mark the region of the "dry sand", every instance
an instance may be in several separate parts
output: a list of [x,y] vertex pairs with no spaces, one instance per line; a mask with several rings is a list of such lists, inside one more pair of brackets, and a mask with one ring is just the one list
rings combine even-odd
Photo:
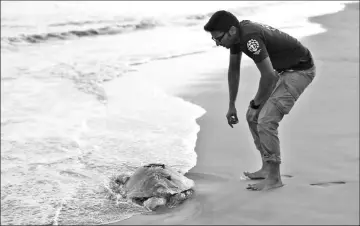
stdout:
[[359,4],[349,4],[344,11],[314,18],[310,20],[321,24],[329,31],[302,39],[303,43],[312,51],[317,67],[317,77],[300,98],[290,114],[283,119],[279,129],[283,162],[281,169],[285,186],[274,190],[257,192],[244,189],[253,181],[240,180],[243,171],[257,170],[260,165],[261,158],[254,145],[245,118],[245,114],[249,102],[256,92],[259,74],[255,66],[242,67],[240,88],[237,100],[237,106],[240,122],[233,129],[228,126],[225,116],[228,105],[228,93],[225,66],[206,74],[208,81],[192,87],[182,95],[185,99],[204,107],[207,113],[197,121],[201,128],[198,136],[196,151],[198,155],[197,165],[186,175],[196,181],[196,195],[179,207],[168,212],[136,216],[116,224],[267,224],[354,224],[359,225]]

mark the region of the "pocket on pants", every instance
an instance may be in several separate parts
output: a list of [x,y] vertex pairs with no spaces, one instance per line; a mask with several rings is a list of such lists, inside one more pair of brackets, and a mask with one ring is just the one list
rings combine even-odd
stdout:
[[[252,109],[249,105],[246,115],[246,119],[248,122],[257,123],[259,115],[261,108],[260,106],[259,109]],[[254,116],[254,117],[251,116],[255,115]],[[250,114],[251,113],[253,114]]]
[[284,79],[285,85],[289,92],[294,96],[295,100],[297,100],[307,87],[312,81],[315,75],[315,69],[308,69],[310,70],[302,71],[296,71],[289,73],[288,73],[283,77]]
[[281,113],[286,114],[288,114],[293,107],[296,101],[295,97],[291,94],[284,83],[284,81],[282,81],[275,89],[270,98],[269,99],[278,109]]

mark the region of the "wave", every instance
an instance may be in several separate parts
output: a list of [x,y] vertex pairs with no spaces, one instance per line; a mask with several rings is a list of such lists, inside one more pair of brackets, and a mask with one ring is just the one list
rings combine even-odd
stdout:
[[[18,36],[12,37],[2,37],[1,41],[8,44],[27,43],[40,43],[52,40],[66,40],[74,38],[88,37],[104,35],[114,35],[122,33],[128,31],[133,31],[137,30],[150,29],[159,26],[158,22],[151,20],[143,20],[138,23],[132,24],[119,24],[113,25],[97,28],[92,28],[80,30],[81,29],[75,30],[71,30],[63,32],[52,32],[41,34],[33,34],[25,35],[23,34]],[[86,21],[82,22],[74,22],[59,24],[53,24],[53,26],[67,26],[65,25],[80,23],[84,25],[87,23],[95,23],[97,22]]]
[[202,20],[206,19],[211,16],[214,12],[212,12],[205,15],[203,14],[195,14],[187,16],[186,19],[191,20]]
[[[11,24],[2,24],[1,27],[11,29],[17,28],[18,29],[23,29],[22,33],[11,36],[1,37],[1,46],[5,48],[13,45],[30,43],[31,44],[57,40],[66,40],[76,38],[109,35],[115,35],[127,32],[148,29],[154,28],[162,25],[166,25],[166,22],[158,22],[156,19],[144,18],[140,21],[131,17],[125,17],[123,18],[96,20],[73,20],[47,24],[46,26],[51,30],[57,29],[54,31],[43,33],[38,33],[28,34],[30,30],[36,30],[36,26]],[[188,26],[192,26],[210,17],[214,13],[209,13],[207,14],[194,14],[183,17],[180,21],[175,20],[170,22],[169,25],[176,25],[178,24]],[[60,29],[65,31],[55,31]]]
[[192,55],[198,54],[206,52],[206,50],[200,50],[198,51],[191,52],[185,53],[177,54],[165,56],[157,57],[158,58],[153,58],[153,60],[166,60],[176,58]]
[[72,26],[82,26],[87,25],[100,24],[113,23],[117,21],[111,20],[102,20],[94,21],[90,20],[86,20],[84,21],[70,21],[61,23],[57,23],[49,24],[49,27],[55,27]]
[[26,25],[21,25],[7,24],[1,24],[1,28],[27,28],[25,29],[31,28],[35,28],[34,26]]
[[182,57],[191,55],[200,54],[205,52],[208,50],[198,50],[200,51],[187,52],[178,54],[168,55],[167,55],[156,57],[151,58],[147,59],[140,60],[133,63],[129,63],[129,66],[137,66],[149,63],[149,62],[161,60],[167,60]]

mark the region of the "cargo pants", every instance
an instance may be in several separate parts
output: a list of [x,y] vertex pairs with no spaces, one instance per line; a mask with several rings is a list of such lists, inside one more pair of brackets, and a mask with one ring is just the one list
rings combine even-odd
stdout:
[[257,117],[250,119],[249,115],[249,111],[254,109],[249,109],[246,115],[250,130],[253,137],[256,148],[260,151],[263,162],[270,162],[281,163],[280,148],[280,142],[278,136],[278,127],[280,122],[286,114],[288,114],[300,96],[313,80],[316,73],[316,68],[314,65],[311,69],[295,71],[293,70],[285,71],[279,74],[278,73],[279,78],[275,87],[272,93],[268,99],[257,111]]

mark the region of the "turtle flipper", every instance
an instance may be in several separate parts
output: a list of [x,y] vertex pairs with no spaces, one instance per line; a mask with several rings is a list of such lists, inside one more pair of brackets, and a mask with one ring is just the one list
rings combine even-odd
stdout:
[[153,197],[148,199],[143,203],[143,205],[144,207],[150,210],[154,210],[161,206],[162,206],[166,205],[166,201],[167,202],[165,198],[161,197]]
[[171,208],[176,206],[180,204],[191,196],[193,195],[194,191],[193,189],[189,189],[184,191],[171,196],[170,195],[169,201],[167,205]]

